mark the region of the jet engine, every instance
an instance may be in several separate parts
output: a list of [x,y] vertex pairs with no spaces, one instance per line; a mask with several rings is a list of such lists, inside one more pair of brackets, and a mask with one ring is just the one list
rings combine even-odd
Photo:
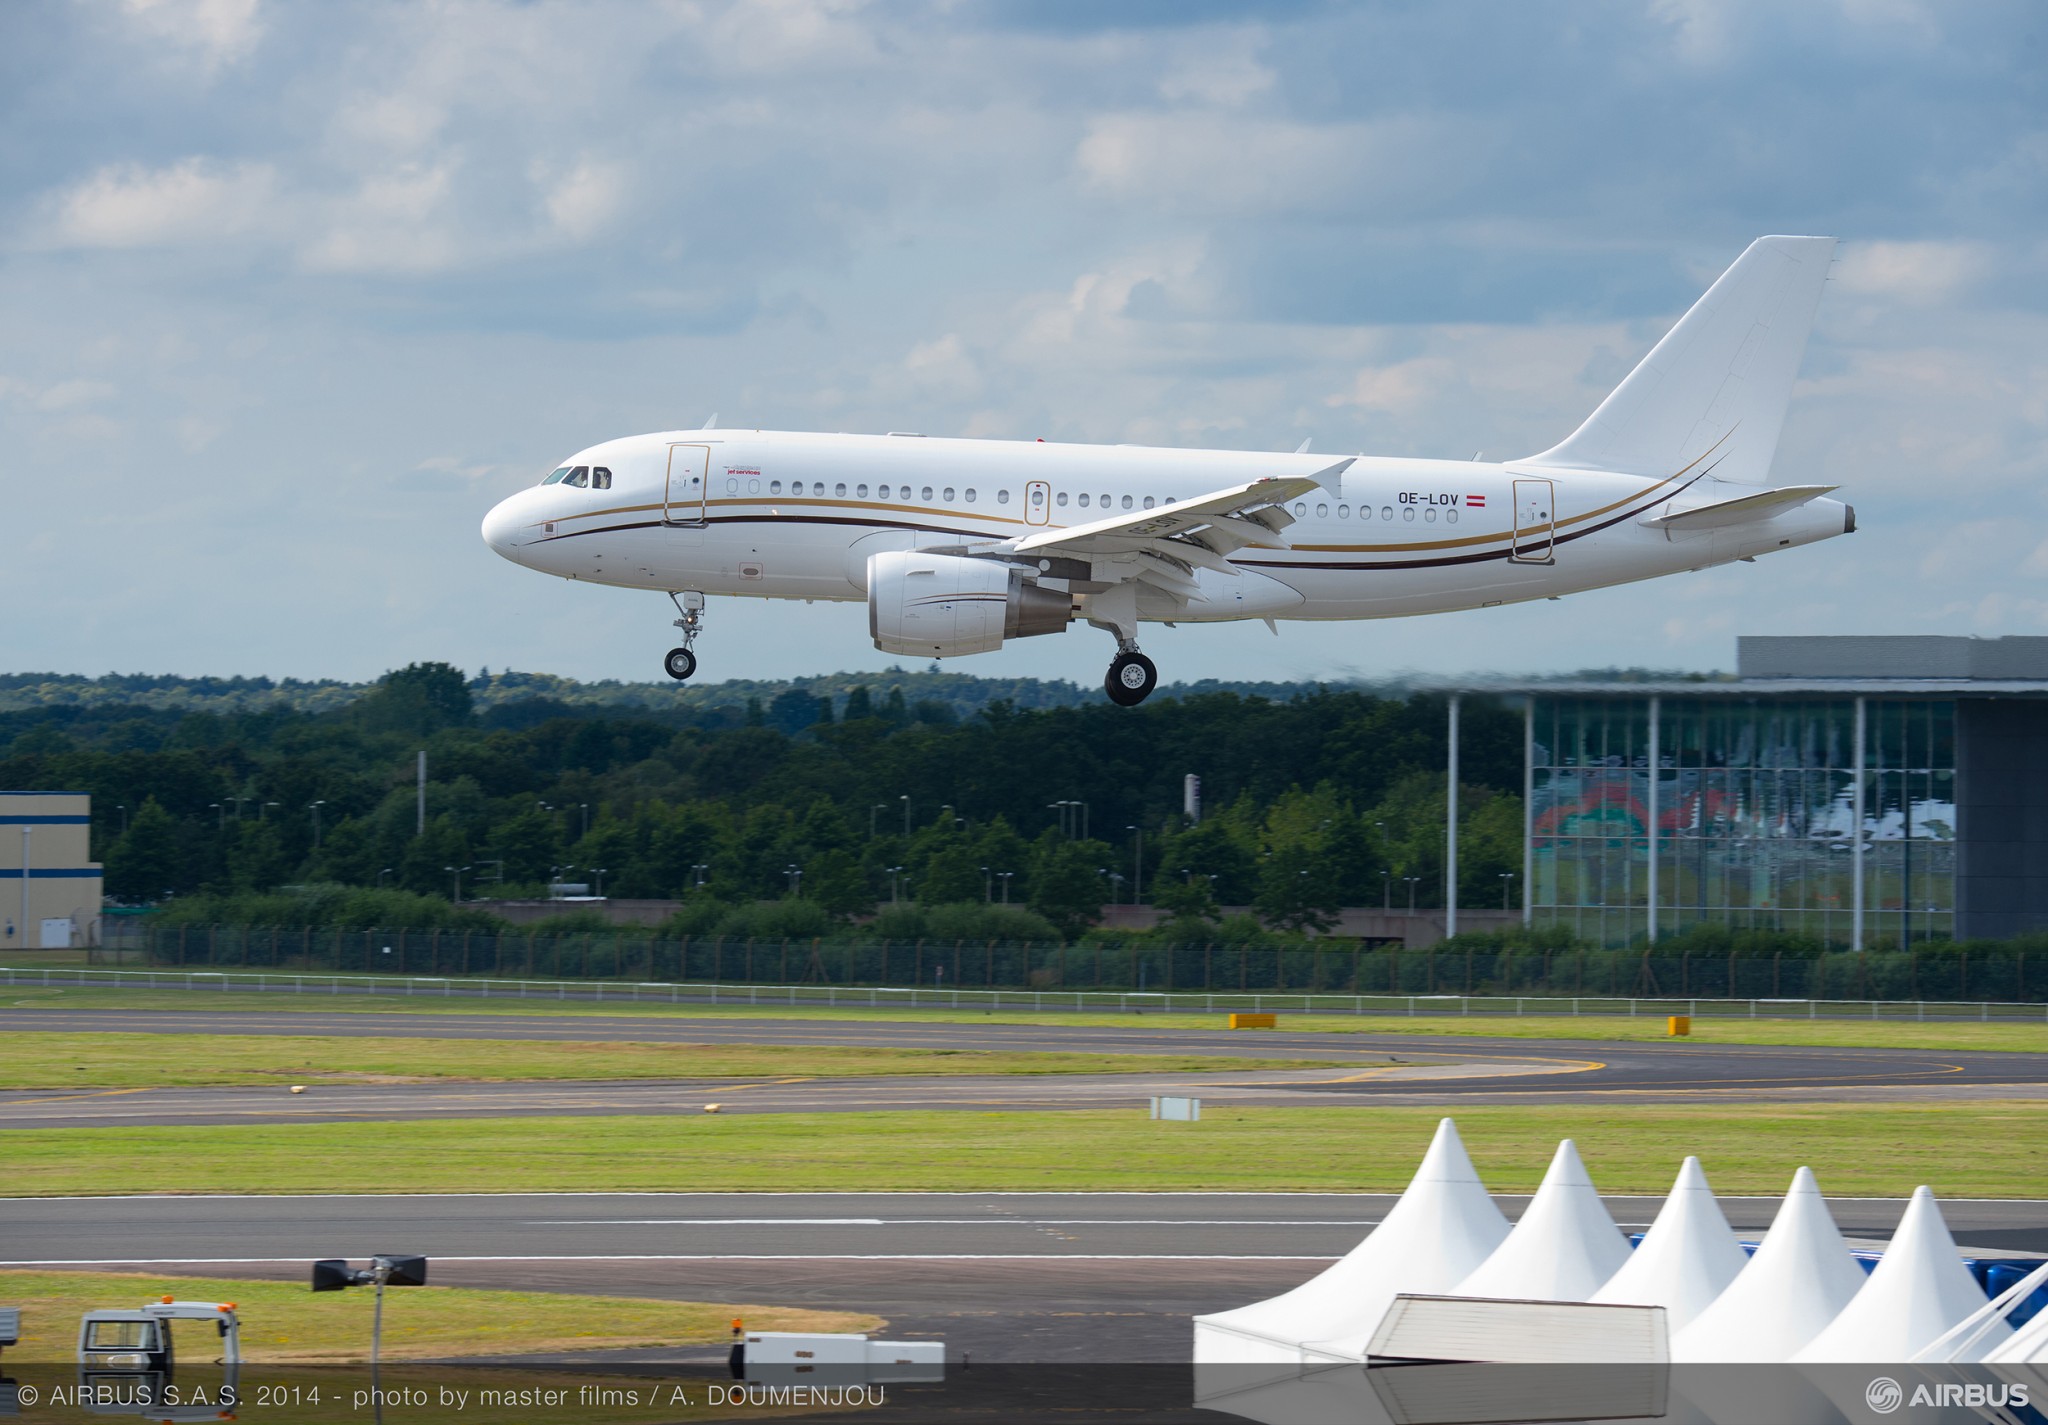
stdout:
[[871,555],[866,566],[871,637],[882,651],[915,656],[947,657],[998,650],[1005,640],[1064,631],[1072,616],[1072,596],[1025,579],[1023,572],[998,561],[916,551],[891,551]]

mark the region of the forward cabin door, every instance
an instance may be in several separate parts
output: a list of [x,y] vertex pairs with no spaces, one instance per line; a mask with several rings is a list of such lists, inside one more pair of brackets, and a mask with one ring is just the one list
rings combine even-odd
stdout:
[[702,525],[706,520],[709,445],[674,444],[669,447],[662,522],[669,525]]
[[1554,481],[1540,478],[1516,478],[1513,483],[1514,547],[1510,557],[1515,563],[1554,564],[1555,520]]

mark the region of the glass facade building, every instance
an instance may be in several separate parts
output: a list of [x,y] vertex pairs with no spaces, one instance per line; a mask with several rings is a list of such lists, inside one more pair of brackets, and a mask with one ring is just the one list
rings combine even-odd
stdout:
[[1636,695],[1616,686],[1600,694],[1531,692],[1528,704],[1526,868],[1530,921],[1562,926],[1595,943],[1622,947],[1702,923],[1800,932],[1870,948],[1955,934],[1958,900],[1957,701],[1932,696],[1760,695],[1750,688],[1706,685]]

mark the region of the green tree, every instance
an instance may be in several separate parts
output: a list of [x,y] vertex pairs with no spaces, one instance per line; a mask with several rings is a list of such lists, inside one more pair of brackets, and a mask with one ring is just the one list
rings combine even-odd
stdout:
[[836,917],[871,912],[877,902],[874,889],[860,862],[846,850],[834,849],[817,854],[808,864],[803,882],[803,894]]
[[445,662],[415,663],[384,675],[373,690],[358,703],[358,719],[371,730],[425,735],[446,728],[466,725],[472,717],[472,697],[462,672]]
[[126,833],[118,838],[107,854],[104,874],[107,893],[124,900],[153,901],[181,885],[181,858],[177,823],[153,796],[147,798],[133,817]]
[[1102,907],[1107,897],[1108,883],[1101,872],[1113,853],[1103,842],[1062,839],[1056,831],[1048,830],[1039,840],[1034,850],[1028,906],[1070,939],[1100,919]]

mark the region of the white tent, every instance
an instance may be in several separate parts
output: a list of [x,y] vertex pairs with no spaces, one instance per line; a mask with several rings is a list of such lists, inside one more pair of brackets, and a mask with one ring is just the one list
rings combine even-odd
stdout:
[[1426,1155],[1405,1191],[1380,1224],[1356,1248],[1316,1277],[1284,1294],[1240,1308],[1195,1318],[1195,1362],[1300,1362],[1303,1340],[1358,1337],[1356,1360],[1396,1293],[1440,1293],[1457,1283],[1508,1235],[1507,1222],[1485,1190],[1451,1119],[1443,1119]]
[[1970,1316],[1915,1353],[1912,1361],[1935,1363],[1974,1363],[1984,1361],[2011,1342],[2015,1334],[2007,1319],[2015,1308],[2035,1291],[2048,1285],[2048,1263],[2044,1263],[1990,1300]]
[[1867,1281],[1834,1321],[1791,1359],[1798,1363],[1903,1362],[1988,1304],[1984,1292],[1962,1261],[1929,1187],[1916,1187],[1897,1230]]
[[1658,1305],[1666,1309],[1668,1329],[1674,1334],[1686,1326],[1733,1282],[1748,1260],[1710,1188],[1698,1159],[1688,1156],[1650,1230],[1619,1270],[1589,1299],[1595,1303]]
[[1454,1295],[1525,1300],[1584,1302],[1629,1259],[1630,1245],[1605,1210],[1571,1139],[1562,1140],[1536,1194],[1505,1241],[1450,1293]]
[[1866,1276],[1843,1240],[1808,1167],[1800,1167],[1766,1237],[1745,1268],[1719,1297],[1673,1338],[1671,1350],[1674,1362],[1784,1362],[1818,1336],[1863,1287]]

